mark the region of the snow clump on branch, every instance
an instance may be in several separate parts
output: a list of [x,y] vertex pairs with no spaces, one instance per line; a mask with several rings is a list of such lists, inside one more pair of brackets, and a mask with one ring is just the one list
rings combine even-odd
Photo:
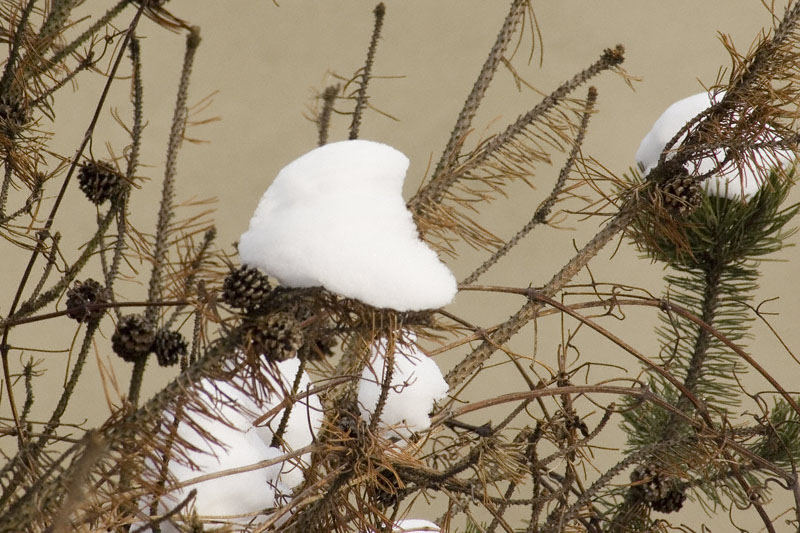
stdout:
[[312,150],[284,167],[264,194],[250,222],[249,228],[240,238],[238,248],[242,263],[259,268],[288,287],[306,287],[321,286],[333,292],[378,307],[406,311],[438,308],[450,303],[457,290],[457,283],[451,272],[419,237],[417,228],[402,196],[402,187],[409,161],[403,153],[385,144],[362,140],[351,140],[328,144]]
[[[752,156],[738,165],[732,161],[726,162],[720,170],[702,181],[701,185],[706,194],[731,199],[748,200],[754,196],[763,184],[765,179],[764,172],[772,167],[789,163],[795,158],[791,151],[771,148],[757,148],[751,151]],[[668,143],[690,120],[724,98],[724,92],[711,93],[703,92],[680,100],[670,105],[656,121],[648,134],[643,138],[635,156],[640,169],[645,176],[656,166],[662,152]],[[689,171],[691,175],[701,175],[714,169],[717,165],[725,160],[725,147],[715,149],[713,154],[700,160]],[[776,142],[775,135],[770,136],[771,129],[767,126],[763,138],[764,142]],[[676,146],[685,138],[685,134],[677,141]]]
[[[403,332],[403,339],[398,339],[394,347],[394,365],[391,382],[384,407],[380,415],[380,423],[382,427],[389,428],[390,432],[402,438],[408,438],[415,432],[427,430],[430,426],[429,414],[433,407],[434,402],[446,398],[448,387],[437,364],[415,345],[416,336],[411,332]],[[388,343],[385,338],[372,345],[369,364],[364,368],[359,385],[357,400],[362,418],[369,421],[376,408],[379,399],[386,370]]]
[[[198,386],[208,413],[193,414],[194,420],[203,430],[220,444],[212,443],[186,424],[178,424],[177,438],[187,444],[184,457],[196,465],[196,470],[173,459],[168,463],[168,471],[179,484],[202,475],[215,474],[231,469],[246,467],[262,461],[273,460],[311,444],[322,423],[323,413],[319,398],[314,394],[297,400],[293,405],[282,440],[283,447],[270,446],[285,409],[278,411],[261,425],[254,425],[258,418],[279,405],[291,390],[299,368],[299,360],[293,359],[274,364],[275,377],[267,369],[263,370],[265,383],[254,397],[226,381],[203,379]],[[184,499],[193,488],[197,490],[194,507],[198,515],[205,517],[241,515],[233,522],[243,524],[260,522],[253,516],[265,509],[275,507],[304,481],[302,466],[308,464],[310,453],[305,453],[300,457],[258,469],[215,477],[171,491],[159,502],[159,512],[165,512]],[[303,371],[297,393],[303,394],[309,384],[309,376]],[[162,524],[162,532],[178,531],[171,526]],[[149,468],[160,470],[161,466],[150,464]]]

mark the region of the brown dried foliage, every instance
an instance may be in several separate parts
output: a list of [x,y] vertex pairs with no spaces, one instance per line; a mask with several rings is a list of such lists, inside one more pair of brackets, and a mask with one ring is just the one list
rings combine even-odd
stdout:
[[[199,46],[197,29],[171,14],[160,1],[122,1],[91,27],[71,22],[76,1],[52,2],[46,12],[24,0],[0,2],[1,39],[11,49],[0,84],[0,102],[8,111],[0,126],[4,175],[0,199],[0,232],[30,258],[3,326],[2,355],[5,395],[11,416],[0,423],[0,437],[16,440],[16,451],[0,469],[0,530],[96,530],[131,526],[153,528],[170,521],[192,527],[193,493],[162,515],[150,515],[151,503],[178,487],[164,466],[170,460],[191,466],[194,444],[179,438],[176,420],[212,443],[223,444],[203,426],[204,419],[221,419],[209,383],[224,382],[253,397],[278,392],[287,399],[258,417],[261,424],[303,395],[319,394],[326,418],[313,444],[255,468],[310,452],[311,464],[303,465],[304,483],[279,507],[266,510],[254,531],[357,531],[388,527],[417,503],[435,497],[447,503],[437,521],[444,531],[455,531],[465,519],[490,531],[623,531],[642,527],[667,531],[669,522],[650,520],[651,506],[636,494],[662,494],[656,480],[677,491],[755,511],[769,530],[776,530],[764,505],[768,478],[776,480],[800,502],[796,469],[773,458],[786,447],[762,397],[742,390],[762,411],[748,425],[720,414],[665,366],[640,351],[604,325],[644,306],[688,321],[723,344],[763,377],[797,416],[800,411],[792,396],[746,352],[710,325],[670,299],[618,284],[577,285],[572,280],[602,248],[635,221],[637,239],[647,244],[653,235],[681,244],[681,219],[664,204],[665,183],[686,178],[686,166],[725,147],[723,164],[747,165],[755,148],[795,149],[800,87],[800,5],[791,6],[773,30],[760,36],[747,53],[740,53],[723,37],[733,62],[726,80],[713,85],[726,94],[674,138],[647,180],[631,187],[580,151],[598,93],[591,87],[585,100],[574,93],[605,70],[631,80],[622,68],[623,47],[610,48],[504,129],[466,148],[474,117],[500,63],[512,68],[511,41],[523,30],[537,36],[536,20],[529,1],[514,0],[432,175],[408,203],[424,238],[443,252],[455,254],[461,243],[495,252],[461,287],[462,291],[522,299],[520,310],[498,324],[482,326],[444,310],[408,313],[376,308],[317,289],[274,289],[261,306],[241,312],[225,307],[219,294],[232,260],[217,248],[206,204],[173,203],[171,181],[179,176],[174,162],[185,133],[191,55]],[[90,350],[102,356],[111,350],[98,331],[111,331],[111,312],[76,332],[75,358],[57,406],[44,424],[27,419],[35,396],[36,364],[14,369],[11,342],[16,328],[62,316],[58,300],[82,271],[98,267],[113,298],[90,310],[141,307],[160,327],[181,329],[192,344],[171,382],[150,398],[138,399],[146,367],[135,366],[125,395],[111,375],[103,376],[113,414],[95,430],[66,422],[65,412]],[[132,60],[131,144],[117,160],[127,190],[98,211],[97,226],[77,255],[59,249],[59,205],[104,105],[101,97],[75,157],[49,152],[48,118],[59,89],[75,77],[97,71],[105,61],[110,86],[128,49]],[[169,30],[188,33],[187,52],[174,117],[159,224],[155,231],[135,227],[127,215],[139,181],[137,159],[143,124],[137,24],[143,14]],[[431,352],[460,358],[447,374],[451,397],[432,412],[431,429],[399,442],[378,425],[379,414],[392,388],[388,371],[373,418],[362,420],[356,398],[359,375],[382,340],[389,368],[397,346],[411,343],[410,332]],[[584,185],[594,191],[585,212],[615,211],[607,225],[541,288],[476,286],[474,282],[536,225],[546,224],[556,203]],[[247,344],[252,325],[278,315],[292,317],[309,347],[301,364],[315,380],[311,391],[273,390],[275,369]],[[598,471],[596,456],[605,452],[603,436],[622,406],[656,405],[689,429],[683,434],[616,454],[615,465]],[[531,220],[506,244],[475,218],[515,180],[538,186],[550,176],[554,185]],[[369,104],[366,92],[385,11],[380,3],[365,66],[348,82],[324,90],[322,110],[313,116],[323,145],[334,114],[349,113],[354,138]],[[595,332],[644,365],[641,376],[590,381],[589,370],[597,366],[581,354],[577,337]],[[551,314],[560,317],[562,340],[550,365],[536,351],[516,353],[509,343],[525,325],[543,326]],[[486,399],[468,400],[464,391],[472,381],[490,379],[485,364],[499,350],[517,370],[522,390],[504,387]],[[142,301],[124,300],[118,288],[142,280],[141,263],[151,267],[150,289]],[[648,375],[658,376],[679,390],[688,408],[682,409],[649,388]],[[629,486],[622,475],[634,465],[649,465]],[[568,155],[554,177],[547,168],[561,152]],[[127,30],[116,30],[111,21],[128,16]],[[15,398],[17,380],[24,382],[25,401]],[[604,179],[617,184],[616,192],[604,191]],[[791,521],[800,521],[800,507],[794,505]],[[353,101],[353,112],[336,109]]]

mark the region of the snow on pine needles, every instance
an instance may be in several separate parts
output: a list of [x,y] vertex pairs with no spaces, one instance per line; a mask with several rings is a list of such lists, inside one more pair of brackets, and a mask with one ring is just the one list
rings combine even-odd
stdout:
[[[295,451],[309,445],[322,424],[323,414],[319,398],[313,394],[296,402],[293,406],[282,440],[283,447],[270,446],[283,414],[283,408],[262,424],[254,425],[259,417],[278,406],[292,386],[299,369],[299,360],[295,358],[274,364],[277,379],[264,369],[265,386],[254,395],[250,395],[226,381],[205,379],[200,383],[210,415],[196,414],[196,422],[221,445],[211,443],[186,424],[179,424],[177,434],[180,440],[187,443],[186,458],[197,468],[192,468],[173,459],[168,464],[169,472],[179,484],[204,475],[221,473],[226,470],[247,467],[260,462],[279,458],[287,452]],[[252,523],[254,516],[265,509],[279,506],[282,500],[304,481],[302,465],[308,465],[309,453],[298,458],[258,469],[218,476],[171,491],[161,500],[160,509],[165,511],[184,499],[193,488],[197,490],[193,508],[200,517],[239,517],[230,519],[239,524]],[[304,392],[309,384],[309,376],[303,372],[298,390]],[[171,531],[168,527],[162,526],[162,531]],[[263,515],[254,521],[264,521]]]
[[[762,149],[755,148],[751,153],[751,157],[737,165],[732,161],[725,162],[720,170],[702,181],[701,186],[708,195],[749,200],[763,185],[767,171],[777,165],[785,165],[793,162],[794,156],[792,151],[766,148]],[[640,169],[645,175],[656,166],[662,152],[668,143],[690,120],[721,100],[725,93],[719,92],[714,94],[703,92],[678,101],[669,106],[657,120],[648,134],[643,138],[635,156]],[[701,175],[710,171],[725,160],[725,147],[714,150],[712,155],[703,158],[687,169],[691,175]],[[778,140],[767,125],[761,138],[765,142],[773,143]],[[685,135],[676,144],[680,143]]]

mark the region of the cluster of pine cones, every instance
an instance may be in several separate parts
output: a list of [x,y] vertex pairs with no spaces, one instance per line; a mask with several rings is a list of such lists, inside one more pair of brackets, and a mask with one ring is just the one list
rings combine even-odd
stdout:
[[[226,304],[243,312],[244,322],[245,349],[273,361],[282,361],[296,356],[304,360],[318,360],[331,355],[336,344],[335,329],[327,319],[316,317],[314,311],[295,290],[271,286],[266,276],[257,269],[247,266],[242,266],[230,272],[223,284],[222,299]],[[111,338],[113,351],[125,361],[136,362],[154,352],[160,366],[174,366],[189,348],[180,332],[158,327],[141,314],[129,314],[121,317]],[[95,304],[107,304],[112,300],[106,289],[95,280],[88,279],[67,291],[67,315],[80,322],[99,320],[105,311],[105,307],[97,308]]]
[[[170,366],[176,364],[182,355],[187,355],[188,345],[181,333],[164,328],[158,329],[141,314],[129,314],[121,317],[112,336],[112,350],[127,362],[135,362],[154,352],[160,366]],[[109,291],[99,281],[89,278],[82,282],[77,282],[66,292],[66,315],[79,322],[91,323],[101,319],[107,309],[103,305],[111,303],[112,299]]]
[[334,329],[322,319],[314,320],[314,311],[299,298],[297,290],[271,286],[266,276],[257,269],[244,265],[232,271],[226,278],[223,285],[222,298],[225,303],[234,308],[242,310],[245,316],[244,320],[246,349],[269,360],[282,361],[296,356],[306,360],[320,359],[332,354],[336,342]]
[[141,314],[129,314],[120,318],[112,338],[112,348],[116,354],[126,361],[135,362],[148,356],[151,352],[155,353],[159,366],[170,366],[176,364],[182,355],[187,355],[188,345],[181,333],[163,328],[157,328]]

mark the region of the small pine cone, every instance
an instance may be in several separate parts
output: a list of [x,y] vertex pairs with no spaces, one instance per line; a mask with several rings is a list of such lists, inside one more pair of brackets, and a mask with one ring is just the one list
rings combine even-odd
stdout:
[[333,350],[337,344],[334,330],[330,328],[319,328],[319,329],[306,334],[305,342],[298,353],[298,357],[303,360],[312,361],[317,361],[333,355]]
[[88,161],[81,166],[77,177],[80,188],[91,202],[98,205],[114,197],[120,191],[122,179],[112,166],[104,162]]
[[115,353],[127,362],[134,362],[147,356],[152,349],[155,336],[155,329],[151,323],[145,319],[143,315],[136,314],[134,315],[125,315],[119,321],[112,337],[112,347]]
[[675,177],[663,184],[662,188],[664,207],[671,211],[680,215],[689,214],[699,206],[702,201],[702,192],[695,178],[684,174]]
[[342,413],[337,421],[336,426],[348,437],[353,438],[357,438],[359,431],[359,420],[355,417],[348,413]]
[[91,304],[102,304],[109,303],[111,299],[107,289],[94,279],[89,278],[82,282],[76,282],[67,292],[66,304],[67,310],[67,316],[79,322],[89,322],[100,319],[105,314],[105,309],[89,309],[87,306]]
[[2,95],[0,98],[0,123],[8,130],[14,132],[20,129],[31,120],[30,112],[18,98],[8,95]]
[[177,331],[172,331],[162,328],[157,331],[153,343],[153,350],[157,358],[158,364],[163,367],[171,366],[176,364],[181,356],[187,354],[188,350],[188,345],[182,334]]
[[386,508],[396,505],[401,494],[405,491],[401,488],[401,484],[397,477],[397,473],[384,468],[380,468],[377,473],[376,478],[377,483],[374,487],[375,491],[374,496],[375,501],[385,509]]
[[636,466],[630,476],[633,485],[632,490],[638,493],[645,501],[650,502],[660,500],[666,497],[669,490],[669,488],[658,473],[653,465],[640,465]]
[[376,503],[384,509],[392,507],[398,503],[398,497],[397,488],[394,488],[394,490],[390,490],[386,488],[378,488],[376,491],[374,496]]
[[292,315],[286,313],[275,313],[252,324],[247,333],[250,348],[257,354],[262,354],[267,360],[276,361],[282,361],[294,357],[303,344],[304,340],[299,325]]
[[663,498],[656,500],[650,502],[650,505],[654,511],[665,513],[670,513],[678,511],[681,509],[686,498],[685,492],[683,490],[675,489],[670,489]]
[[255,310],[262,306],[271,290],[267,276],[262,273],[257,269],[246,265],[243,265],[232,271],[225,279],[223,285],[222,298],[224,302],[233,307],[246,310]]

